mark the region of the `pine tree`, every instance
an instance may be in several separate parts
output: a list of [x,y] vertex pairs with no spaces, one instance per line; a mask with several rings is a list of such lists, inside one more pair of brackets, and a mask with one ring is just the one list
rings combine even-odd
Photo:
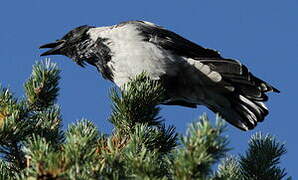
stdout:
[[217,117],[216,125],[212,125],[206,115],[201,116],[199,120],[191,124],[184,136],[176,133],[173,126],[166,127],[163,120],[159,115],[160,108],[159,104],[165,97],[165,92],[159,82],[151,80],[143,73],[127,84],[121,90],[114,88],[109,92],[112,100],[112,112],[109,121],[115,126],[111,134],[100,133],[94,124],[90,121],[83,119],[71,125],[64,131],[62,129],[60,107],[56,104],[59,91],[58,87],[60,76],[60,71],[57,66],[49,61],[34,64],[32,74],[25,84],[25,98],[18,98],[8,89],[0,86],[0,179],[101,179],[178,179],[189,180],[193,179],[228,180],[274,180],[285,179],[287,174],[284,169],[279,166],[281,156],[286,153],[285,146],[277,141],[275,137],[258,133],[251,138],[246,152],[238,157],[229,155],[228,138],[222,134],[226,129],[224,121]]

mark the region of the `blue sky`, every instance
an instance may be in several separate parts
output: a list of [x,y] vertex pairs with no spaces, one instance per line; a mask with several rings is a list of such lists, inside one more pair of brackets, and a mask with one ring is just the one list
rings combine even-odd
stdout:
[[[298,177],[298,173],[295,169],[298,158],[297,128],[298,123],[296,114],[297,108],[297,69],[298,62],[296,54],[298,47],[298,0],[280,0],[252,0],[248,1],[230,0],[220,1],[213,0],[203,1],[199,0],[181,1],[139,1],[135,0],[125,1],[109,1],[87,0],[83,1],[69,0],[58,0],[44,1],[36,0],[20,1],[12,0],[0,2],[0,18],[1,22],[0,35],[0,81],[4,86],[8,86],[19,96],[23,96],[23,84],[30,74],[33,62],[41,60],[39,45],[56,40],[73,28],[84,24],[99,26],[111,25],[128,20],[147,20],[163,26],[201,45],[220,51],[222,56],[237,59],[248,66],[252,72],[281,90],[281,94],[270,94],[270,100],[267,104],[270,109],[270,115],[254,131],[244,132],[229,126],[227,134],[231,141],[230,146],[234,148],[233,154],[243,153],[246,148],[250,136],[259,131],[275,135],[280,141],[285,142],[288,152],[282,160],[282,164],[293,177]],[[52,61],[57,62],[62,71],[61,76],[59,104],[61,104],[65,127],[70,123],[83,118],[94,121],[102,132],[110,133],[112,126],[107,122],[110,112],[110,102],[108,98],[108,89],[114,85],[101,77],[93,67],[82,68],[74,64],[68,58],[60,56],[52,56]],[[215,116],[204,108],[192,109],[177,107],[169,107],[163,106],[162,114],[168,125],[172,124],[177,127],[178,132],[183,133],[189,123],[196,119],[201,114],[207,111],[213,121]]]

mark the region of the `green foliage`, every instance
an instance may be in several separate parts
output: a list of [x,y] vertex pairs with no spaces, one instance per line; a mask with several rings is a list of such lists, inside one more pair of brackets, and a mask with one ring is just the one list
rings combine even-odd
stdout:
[[[55,65],[47,61],[45,64],[41,63],[38,63],[34,66],[32,75],[25,84],[25,88],[28,96],[24,99],[16,99],[9,89],[1,88],[0,92],[0,152],[3,158],[10,163],[8,168],[18,172],[26,167],[26,160],[24,152],[21,150],[27,140],[31,138],[35,135],[39,135],[54,143],[57,144],[62,141],[63,137],[60,125],[61,120],[59,107],[53,105],[57,96],[58,89],[59,71]],[[38,87],[39,91],[29,91],[31,90]],[[41,104],[36,102],[48,102]],[[44,92],[41,97],[40,92]]]
[[185,136],[178,135],[173,126],[166,127],[159,113],[160,109],[159,105],[165,98],[165,91],[159,82],[150,79],[143,73],[124,86],[121,90],[113,88],[110,94],[112,101],[112,113],[109,120],[115,127],[110,135],[100,133],[93,123],[87,120],[81,120],[71,125],[63,132],[61,126],[62,119],[59,107],[56,103],[59,89],[60,70],[47,60],[45,63],[38,63],[34,65],[32,74],[25,84],[26,97],[18,100],[7,88],[0,88],[0,156],[0,179],[108,179],[208,179],[213,180],[282,179],[286,177],[285,170],[279,167],[280,157],[286,152],[284,146],[271,136],[265,136],[257,134],[251,138],[247,152],[239,157],[232,157],[227,154],[230,149],[228,145],[228,138],[222,134],[226,129],[223,121],[219,117],[213,126],[206,115],[201,116],[199,120],[190,125]]
[[58,93],[59,90],[58,85],[60,77],[59,75],[60,71],[56,66],[56,65],[50,62],[50,61],[46,61],[43,63],[38,63],[34,66],[33,67],[32,75],[24,85],[27,98],[27,100],[29,107],[35,110],[39,110],[42,109],[47,108],[55,103]]
[[223,121],[218,118],[215,127],[212,127],[206,115],[200,117],[200,122],[192,123],[189,127],[186,136],[181,139],[184,148],[180,148],[176,150],[175,155],[174,153],[175,158],[172,164],[172,168],[175,179],[207,179],[212,172],[212,165],[213,165],[226,155],[226,153],[229,149],[227,147],[228,142],[226,137],[222,136],[222,132],[224,131],[225,127]]
[[124,133],[129,133],[137,123],[147,124],[150,126],[157,126],[161,124],[161,118],[157,116],[161,108],[157,106],[165,97],[165,92],[158,81],[150,80],[144,72],[140,75],[135,79],[134,79],[123,87],[123,90],[119,93],[116,88],[112,88],[110,95],[113,102],[112,110],[112,114],[109,120],[115,127],[119,131],[124,131]]
[[0,179],[3,180],[7,180],[11,179],[12,176],[13,178],[13,170],[10,169],[9,167],[10,167],[9,163],[2,160],[0,160]]
[[222,160],[221,164],[218,165],[218,169],[213,179],[214,180],[239,180],[243,179],[240,173],[240,170],[239,163],[236,157],[229,156],[231,157],[227,157]]
[[269,135],[264,136],[260,133],[256,133],[251,139],[249,143],[249,147],[244,156],[240,156],[240,162],[241,172],[246,180],[251,179],[257,180],[262,179],[278,180],[283,178],[286,176],[285,169],[281,169],[278,165],[280,162],[280,157],[287,152],[283,144],[281,144],[273,137]]

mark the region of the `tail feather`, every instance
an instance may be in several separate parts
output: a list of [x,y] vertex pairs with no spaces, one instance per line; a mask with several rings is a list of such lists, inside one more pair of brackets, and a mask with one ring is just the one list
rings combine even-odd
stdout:
[[256,126],[258,122],[262,122],[264,119],[267,114],[268,116],[268,110],[264,104],[264,103],[258,101],[252,100],[249,99],[242,95],[239,95],[239,99],[237,101],[237,99],[233,102],[234,106],[235,109],[240,116],[241,117],[240,121],[243,122],[248,129],[252,129]]
[[256,122],[260,122],[263,121],[265,116],[268,114],[268,110],[264,103],[263,103],[259,101],[251,100],[242,95],[239,95],[239,98],[240,100],[249,111],[253,112],[254,115],[258,117],[255,118],[259,121]]
[[256,121],[257,117],[245,106],[241,104],[240,105],[235,107],[235,109],[240,116],[241,117],[240,121],[248,128],[246,129],[252,129],[256,126],[257,122]]
[[[256,77],[251,73],[249,72],[248,68],[237,61],[230,59],[222,59],[187,59],[187,62],[194,67],[189,69],[186,65],[187,70],[183,74],[181,80],[174,79],[175,86],[169,86],[172,91],[173,90],[175,97],[179,97],[183,101],[185,101],[189,104],[182,103],[179,101],[172,102],[172,104],[195,107],[195,104],[201,105],[205,105],[210,109],[216,113],[218,113],[227,121],[238,128],[244,130],[250,130],[257,126],[257,122],[262,122],[268,114],[268,110],[263,102],[268,100],[267,92],[280,92],[268,83]],[[195,72],[199,75],[194,76]]]
[[245,131],[250,130],[256,127],[258,122],[262,122],[264,119],[267,114],[268,116],[268,110],[264,103],[259,101],[252,100],[248,98],[243,95],[232,95],[232,97],[229,97],[230,104],[225,106],[219,106],[215,104],[210,105],[212,104],[207,105],[212,111],[217,112],[227,121],[238,128]]

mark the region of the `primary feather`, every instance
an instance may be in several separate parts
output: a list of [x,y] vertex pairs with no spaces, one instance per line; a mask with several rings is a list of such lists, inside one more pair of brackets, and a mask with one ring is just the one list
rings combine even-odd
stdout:
[[112,81],[120,87],[127,82],[133,77],[143,72],[147,72],[152,79],[160,80],[167,91],[168,99],[162,104],[174,105],[178,105],[195,108],[198,105],[204,105],[213,111],[219,113],[229,122],[233,125],[243,130],[253,129],[268,114],[268,110],[263,102],[268,100],[266,92],[279,92],[277,89],[251,74],[246,67],[238,61],[224,58],[216,51],[204,48],[180,36],[175,33],[149,22],[141,21],[130,21],[111,26],[103,27],[81,26],[71,31],[60,40],[40,47],[43,48],[53,48],[41,55],[62,54],[71,58],[78,64],[82,66],[86,63],[93,65],[102,73],[103,77]]

